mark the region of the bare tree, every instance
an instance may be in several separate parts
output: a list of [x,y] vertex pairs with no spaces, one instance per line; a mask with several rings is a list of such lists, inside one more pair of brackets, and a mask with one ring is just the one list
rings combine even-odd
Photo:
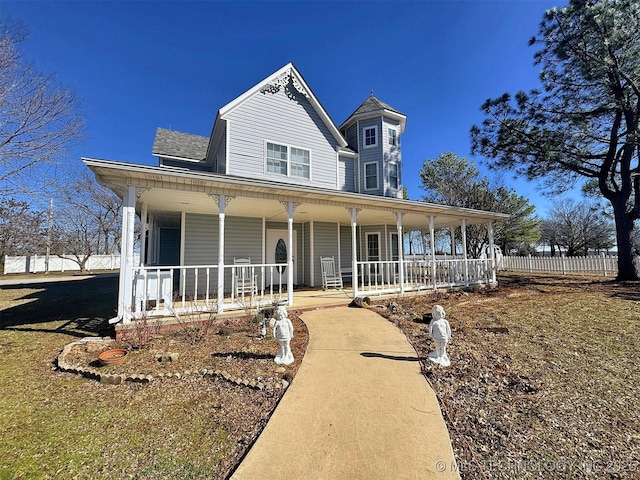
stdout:
[[120,237],[122,200],[109,189],[98,184],[92,177],[87,169],[80,168],[76,170],[69,170],[67,176],[70,180],[59,188],[57,199],[57,212],[52,234],[52,249],[59,256],[71,259],[79,265],[81,270],[85,270],[87,262],[90,256],[98,254],[113,255],[120,247]]
[[35,175],[37,167],[46,165],[51,166],[65,154],[82,136],[84,121],[79,112],[78,101],[72,92],[58,84],[53,75],[44,75],[36,71],[34,67],[25,61],[19,47],[26,37],[25,28],[20,23],[5,19],[0,19],[0,196],[12,196],[16,194],[23,194],[41,186],[48,175]]
[[4,262],[4,255],[28,255],[37,254],[44,250],[45,243],[43,231],[43,225],[46,215],[41,212],[33,212],[26,202],[13,199],[0,199],[0,261]]
[[570,199],[566,200],[553,202],[553,209],[549,216],[543,221],[543,240],[551,246],[552,255],[554,255],[556,248],[565,252],[567,256],[586,255],[590,252],[595,252],[608,249],[615,245],[615,229],[612,221],[598,204],[584,201],[580,202]]

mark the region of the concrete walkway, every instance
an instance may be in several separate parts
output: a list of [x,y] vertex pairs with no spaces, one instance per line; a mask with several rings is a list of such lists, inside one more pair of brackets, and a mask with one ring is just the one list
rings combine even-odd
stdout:
[[461,477],[450,467],[455,464],[449,436],[434,393],[420,373],[420,366],[415,352],[399,329],[371,310],[341,307],[303,313],[302,318],[309,330],[310,340],[304,360],[294,380],[259,438],[231,478],[236,480],[293,479],[457,479]]

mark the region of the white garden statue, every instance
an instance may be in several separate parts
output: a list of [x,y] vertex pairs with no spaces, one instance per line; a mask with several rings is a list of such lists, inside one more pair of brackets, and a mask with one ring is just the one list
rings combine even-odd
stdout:
[[443,307],[439,305],[435,305],[432,310],[432,319],[429,328],[429,335],[434,341],[436,345],[436,350],[429,353],[428,357],[430,361],[439,364],[444,367],[450,366],[450,360],[446,352],[446,346],[451,337],[451,331],[449,323],[445,318],[446,315]]
[[278,306],[274,313],[275,321],[273,324],[273,335],[278,341],[280,345],[280,351],[274,359],[275,363],[283,365],[288,365],[294,362],[294,358],[290,348],[290,341],[293,337],[294,329],[291,321],[284,306]]

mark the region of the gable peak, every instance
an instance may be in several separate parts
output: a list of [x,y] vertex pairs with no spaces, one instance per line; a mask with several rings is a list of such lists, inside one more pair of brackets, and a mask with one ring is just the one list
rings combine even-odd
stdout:
[[261,89],[261,93],[277,93],[282,88],[286,88],[290,83],[293,87],[293,88],[308,99],[310,98],[310,94],[308,90],[302,82],[300,76],[292,63],[288,63],[281,71],[281,73],[271,80]]

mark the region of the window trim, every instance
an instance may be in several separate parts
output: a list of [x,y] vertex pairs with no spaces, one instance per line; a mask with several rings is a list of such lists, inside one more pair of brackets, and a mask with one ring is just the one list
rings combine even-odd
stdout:
[[[366,242],[365,247],[367,261],[373,261],[378,262],[382,261],[381,258],[381,247],[382,249],[381,240],[381,236],[380,232],[366,232],[365,241]],[[373,236],[377,237],[377,242],[378,252],[377,259],[372,259],[370,255],[369,246],[369,238]]]
[[[388,176],[389,188],[395,189],[396,190],[400,189],[400,171],[399,164],[396,162],[391,162],[387,165],[389,165]],[[396,186],[392,185],[392,177],[391,172],[392,167],[395,167],[396,173]]]
[[[377,161],[373,161],[371,162],[366,162],[363,164],[364,176],[364,190],[367,191],[379,190],[380,186],[379,175],[379,165]],[[367,165],[375,165],[376,175],[375,174],[376,182],[376,187],[368,187],[367,178]]]
[[[370,148],[378,146],[378,130],[377,125],[373,125],[371,126],[367,126],[363,127],[362,133],[363,135],[363,148]],[[367,131],[369,130],[374,130],[374,143],[370,144],[367,145]]]
[[[389,234],[389,257],[388,257],[390,261],[399,261],[400,256],[399,254],[400,250],[399,239],[399,235],[397,231],[396,232],[390,231]],[[398,255],[394,255],[393,248],[393,241],[394,237],[395,237],[397,244],[397,254]],[[394,259],[394,256],[398,257]]]
[[[397,147],[398,145],[398,133],[397,129],[391,127],[387,127],[387,144],[393,147]],[[394,142],[392,143],[390,142],[391,138],[393,138]],[[392,137],[391,132],[395,133],[394,134],[393,137]]]
[[[296,145],[264,139],[264,171],[265,175],[274,175],[279,177],[283,177],[300,180],[312,180],[312,150],[308,148],[304,148]],[[287,153],[286,164],[286,174],[272,172],[268,170],[268,145],[270,144],[286,148]],[[293,175],[292,172],[292,149],[302,150],[308,152],[309,162],[308,166],[309,170],[309,175],[308,177]]]

